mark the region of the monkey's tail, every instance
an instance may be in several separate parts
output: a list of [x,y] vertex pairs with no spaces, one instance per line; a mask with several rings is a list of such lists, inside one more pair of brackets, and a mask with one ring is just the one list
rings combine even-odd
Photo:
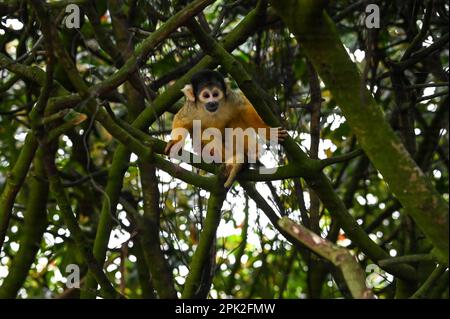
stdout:
[[236,163],[238,164],[233,164],[231,169],[228,175],[226,182],[224,183],[224,187],[227,188],[231,187],[237,175],[241,169],[243,165],[242,163]]

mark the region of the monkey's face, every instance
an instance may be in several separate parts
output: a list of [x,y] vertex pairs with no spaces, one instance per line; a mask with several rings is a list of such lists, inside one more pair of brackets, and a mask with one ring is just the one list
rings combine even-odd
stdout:
[[191,79],[191,84],[186,85],[182,90],[188,102],[195,103],[196,106],[205,110],[209,113],[218,114],[222,105],[226,102],[227,94],[227,87],[223,77],[219,72],[208,70],[202,70],[193,75]]
[[216,112],[224,98],[224,94],[221,88],[220,88],[216,86],[209,86],[202,88],[199,92],[197,98],[197,103],[204,107],[205,107],[206,110],[213,113]]

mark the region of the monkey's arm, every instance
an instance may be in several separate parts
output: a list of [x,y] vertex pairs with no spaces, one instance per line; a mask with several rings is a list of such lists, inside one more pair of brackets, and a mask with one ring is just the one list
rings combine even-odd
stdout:
[[[244,108],[245,106],[244,113],[242,118],[246,123],[247,127],[251,127],[257,130],[262,129],[263,133],[262,137],[266,139],[266,140],[270,140],[271,137],[270,132],[271,127],[266,124],[259,115],[256,111],[252,104],[249,102],[247,98],[244,98]],[[283,128],[279,127],[275,136],[277,139],[277,141],[283,141],[288,135],[287,131]]]
[[192,130],[193,117],[184,105],[183,108],[175,115],[172,126],[171,136],[171,140],[167,144],[164,151],[165,154],[169,154],[173,146],[179,143],[181,149],[188,132]]

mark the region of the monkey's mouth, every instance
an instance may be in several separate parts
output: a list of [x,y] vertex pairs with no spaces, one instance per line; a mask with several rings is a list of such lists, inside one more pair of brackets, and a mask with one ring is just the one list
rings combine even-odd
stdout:
[[210,112],[215,112],[218,108],[218,103],[212,102],[211,103],[207,103],[205,106],[206,110]]

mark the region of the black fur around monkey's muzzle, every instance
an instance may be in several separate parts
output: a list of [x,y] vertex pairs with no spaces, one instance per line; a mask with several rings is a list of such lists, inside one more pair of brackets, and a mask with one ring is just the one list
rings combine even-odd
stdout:
[[217,102],[209,102],[205,104],[205,106],[206,110],[210,112],[214,112],[218,109],[219,103]]

